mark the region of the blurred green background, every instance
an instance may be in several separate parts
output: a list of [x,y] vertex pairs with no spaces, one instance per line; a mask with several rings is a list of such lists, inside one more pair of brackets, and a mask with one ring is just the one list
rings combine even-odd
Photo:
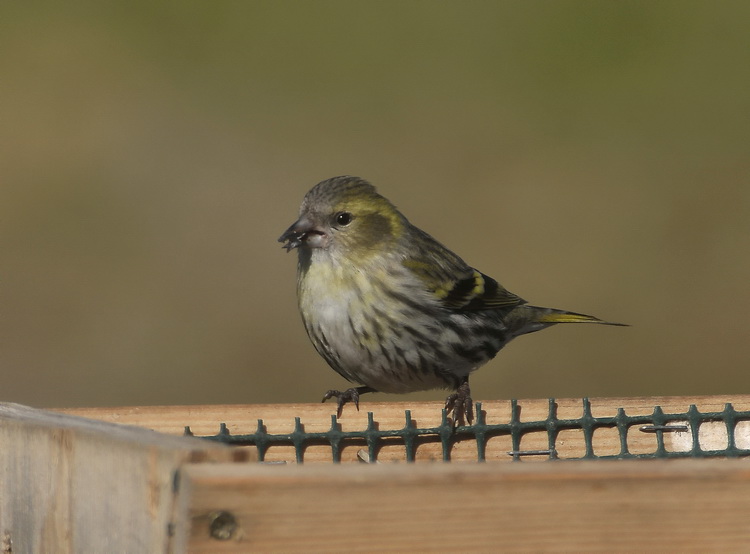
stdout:
[[[2,3],[0,10],[0,370],[0,400],[45,406],[291,402],[316,402],[327,388],[346,386],[309,345],[295,305],[295,255],[287,255],[275,240],[296,216],[303,194],[316,182],[335,175],[353,174],[368,178],[414,222],[531,303],[585,312],[634,325],[629,328],[562,326],[515,341],[472,378],[475,399],[730,393],[750,393],[750,2],[536,2],[204,2],[71,4]],[[375,396],[371,399],[443,399],[444,390],[399,397]]]

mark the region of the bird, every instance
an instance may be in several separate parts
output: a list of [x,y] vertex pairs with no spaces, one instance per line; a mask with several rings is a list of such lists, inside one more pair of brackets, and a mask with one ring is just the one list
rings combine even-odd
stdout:
[[297,250],[297,302],[305,329],[316,350],[337,373],[356,385],[344,391],[332,389],[324,394],[322,401],[337,398],[337,416],[341,418],[344,405],[351,401],[359,409],[360,395],[373,392],[402,393],[443,388],[451,391],[444,406],[454,428],[474,421],[474,410],[468,376],[494,357],[513,338],[561,323],[588,323],[622,325],[580,313],[531,305],[471,265],[411,222],[367,180],[348,174],[323,180],[305,194],[297,219],[278,239],[287,251]]

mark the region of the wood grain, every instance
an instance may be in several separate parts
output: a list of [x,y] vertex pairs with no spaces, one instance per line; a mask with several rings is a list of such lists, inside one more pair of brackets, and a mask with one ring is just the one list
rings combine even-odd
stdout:
[[[172,539],[169,530],[175,516],[174,492],[172,486],[176,473],[186,462],[229,461],[234,458],[231,449],[196,439],[166,436],[141,428],[118,425],[34,409],[14,404],[0,404],[0,531],[12,552],[44,553],[121,552],[166,552]],[[172,527],[172,533],[181,531]]]
[[[537,464],[465,464],[325,466],[195,465],[186,468],[182,493],[191,497],[190,514],[193,522],[188,551],[197,553],[254,552],[742,552],[750,543],[750,467],[745,460],[658,460],[650,461],[584,461]],[[228,541],[212,540],[208,525],[221,510],[235,517],[238,526]]]

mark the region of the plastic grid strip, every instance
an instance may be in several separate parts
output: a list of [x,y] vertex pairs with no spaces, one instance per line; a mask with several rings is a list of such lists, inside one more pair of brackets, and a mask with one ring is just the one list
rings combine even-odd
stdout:
[[[545,456],[552,461],[558,459],[556,444],[560,432],[566,430],[582,430],[585,447],[585,455],[566,459],[637,459],[735,457],[750,456],[750,448],[736,447],[735,432],[738,423],[750,420],[750,411],[736,411],[729,402],[722,411],[701,413],[694,404],[686,412],[665,414],[660,406],[656,406],[650,415],[628,416],[623,408],[619,408],[615,417],[593,417],[590,400],[584,397],[581,417],[573,419],[558,419],[555,399],[549,399],[548,418],[537,421],[520,421],[520,409],[517,400],[511,400],[511,417],[509,423],[487,424],[481,403],[476,404],[476,422],[471,425],[453,428],[444,409],[441,424],[435,427],[419,428],[414,425],[410,410],[405,410],[405,425],[402,429],[384,430],[379,429],[372,412],[368,412],[368,425],[361,431],[342,431],[335,415],[331,415],[331,427],[325,432],[305,432],[299,417],[296,417],[293,432],[285,434],[267,434],[263,419],[259,419],[256,432],[248,434],[231,434],[223,422],[217,435],[200,437],[234,446],[256,445],[261,462],[270,447],[276,445],[294,446],[296,462],[303,463],[305,448],[314,445],[330,445],[333,463],[340,463],[343,445],[365,444],[371,462],[376,461],[379,449],[388,440],[398,440],[405,449],[406,462],[414,462],[417,447],[420,441],[441,442],[443,461],[450,461],[451,446],[457,438],[474,438],[477,446],[477,461],[485,461],[486,444],[490,438],[509,434],[513,450],[507,453],[516,461],[525,456]],[[726,425],[727,447],[720,449],[702,449],[699,438],[701,424],[708,422],[722,422]],[[595,430],[617,428],[621,451],[608,455],[596,455],[593,442]],[[657,444],[655,452],[633,453],[628,450],[628,431],[635,426],[640,426],[639,431],[655,433]],[[664,433],[676,431],[691,431],[692,446],[689,450],[671,451],[665,447]],[[548,450],[521,451],[521,441],[525,434],[547,432]],[[185,434],[193,435],[186,426]]]

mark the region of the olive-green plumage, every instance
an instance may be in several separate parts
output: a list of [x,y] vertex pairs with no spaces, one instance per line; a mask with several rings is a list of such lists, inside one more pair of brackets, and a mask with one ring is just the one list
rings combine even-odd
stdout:
[[401,393],[437,388],[456,390],[446,401],[456,423],[472,418],[472,405],[467,376],[492,358],[513,338],[559,323],[579,322],[608,323],[584,314],[532,306],[471,266],[409,221],[369,183],[357,177],[343,176],[325,180],[311,189],[304,198],[298,219],[279,239],[288,250],[298,248],[298,302],[304,325],[314,346],[331,367],[351,382],[364,385],[344,392],[329,391],[324,399],[338,396],[340,413],[345,401],[358,402],[359,393],[375,391]]

